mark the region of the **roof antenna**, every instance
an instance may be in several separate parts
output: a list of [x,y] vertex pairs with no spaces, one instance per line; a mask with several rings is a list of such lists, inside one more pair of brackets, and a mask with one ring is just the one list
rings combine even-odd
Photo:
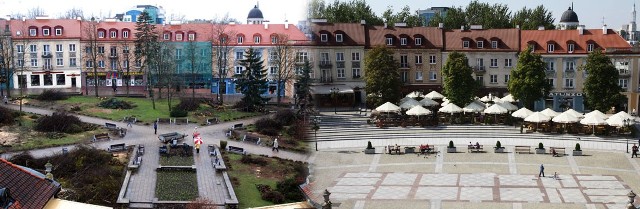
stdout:
[[576,11],[575,10],[574,5],[573,6],[573,2],[572,0],[572,5],[571,6],[572,10]]
[[605,18],[603,15],[602,20],[602,25],[605,26],[606,26],[605,22]]

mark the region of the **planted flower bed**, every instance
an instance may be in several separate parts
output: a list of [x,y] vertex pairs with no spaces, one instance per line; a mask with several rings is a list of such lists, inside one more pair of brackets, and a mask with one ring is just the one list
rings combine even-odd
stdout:
[[157,171],[156,190],[156,196],[158,200],[165,201],[191,201],[198,197],[198,191],[197,176],[195,171]]
[[189,166],[194,165],[194,163],[193,156],[183,156],[185,157],[179,156],[160,156],[159,163],[160,161],[160,165],[165,166]]

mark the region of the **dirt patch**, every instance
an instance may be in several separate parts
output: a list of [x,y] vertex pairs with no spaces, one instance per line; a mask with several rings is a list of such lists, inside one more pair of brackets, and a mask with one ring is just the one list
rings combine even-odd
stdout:
[[14,133],[6,132],[6,130],[0,130],[0,145],[5,146],[11,145],[15,144],[19,142],[18,135],[19,135],[18,133]]
[[86,110],[88,111],[86,112],[93,113],[102,113],[109,114],[113,112],[113,110],[111,109],[103,109],[95,108],[91,108]]

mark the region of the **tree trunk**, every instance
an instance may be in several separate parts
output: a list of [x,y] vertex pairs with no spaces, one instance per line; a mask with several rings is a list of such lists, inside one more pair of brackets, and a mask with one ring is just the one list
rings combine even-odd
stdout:
[[281,82],[282,82],[279,78],[277,82],[276,86],[277,85],[276,89],[277,93],[277,105],[279,106],[281,102],[281,90],[280,92],[281,88],[280,90]]
[[97,67],[97,63],[94,63],[94,77],[95,85],[94,83],[95,95],[97,97],[99,97],[98,88],[99,85],[98,84]]

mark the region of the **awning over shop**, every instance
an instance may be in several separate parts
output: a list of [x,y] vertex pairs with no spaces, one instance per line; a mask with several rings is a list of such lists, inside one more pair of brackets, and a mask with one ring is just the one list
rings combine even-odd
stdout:
[[343,85],[324,85],[320,86],[310,86],[311,95],[312,94],[331,94],[332,90],[332,88],[337,88],[338,90],[338,94],[353,94],[354,92],[353,88]]

